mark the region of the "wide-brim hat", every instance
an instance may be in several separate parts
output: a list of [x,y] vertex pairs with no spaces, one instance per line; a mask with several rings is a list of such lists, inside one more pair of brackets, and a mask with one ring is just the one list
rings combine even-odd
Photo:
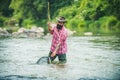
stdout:
[[56,18],[58,22],[61,22],[66,23],[67,22],[64,17],[58,17],[60,18]]

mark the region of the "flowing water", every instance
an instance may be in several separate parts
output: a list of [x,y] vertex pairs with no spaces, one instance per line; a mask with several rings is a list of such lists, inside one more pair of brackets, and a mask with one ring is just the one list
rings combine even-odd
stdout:
[[68,45],[67,59],[67,63],[65,65],[49,64],[46,63],[42,64],[36,64],[40,57],[47,56],[49,52],[51,41],[51,37],[35,38],[0,38],[0,80],[2,79],[3,80],[119,80],[120,78],[120,37],[114,36],[90,36],[88,37],[69,37],[67,41]]

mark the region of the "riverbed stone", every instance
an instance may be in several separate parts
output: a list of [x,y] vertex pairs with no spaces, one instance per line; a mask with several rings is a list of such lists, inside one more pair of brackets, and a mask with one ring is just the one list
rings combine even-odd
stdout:
[[13,37],[42,37],[44,34],[44,29],[42,27],[38,27],[34,26],[32,27],[30,28],[32,29],[21,28],[17,30],[19,31],[15,32],[12,33]]
[[94,34],[91,32],[85,32],[84,35],[87,36],[92,36]]
[[0,36],[10,36],[9,32],[8,31],[1,28],[0,29]]
[[24,28],[19,28],[17,32],[20,33],[22,33],[27,30]]

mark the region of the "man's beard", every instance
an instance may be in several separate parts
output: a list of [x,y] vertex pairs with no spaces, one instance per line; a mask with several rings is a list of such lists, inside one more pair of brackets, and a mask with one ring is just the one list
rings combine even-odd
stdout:
[[57,29],[60,30],[61,30],[63,26],[62,26],[58,24],[57,25]]

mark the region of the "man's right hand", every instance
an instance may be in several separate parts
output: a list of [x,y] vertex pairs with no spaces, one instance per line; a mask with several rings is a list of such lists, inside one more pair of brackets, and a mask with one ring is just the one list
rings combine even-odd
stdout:
[[51,22],[47,22],[48,28],[50,30],[52,30]]
[[50,25],[50,22],[47,22],[47,25]]
[[56,52],[53,52],[51,55],[51,57],[54,57],[56,54]]

